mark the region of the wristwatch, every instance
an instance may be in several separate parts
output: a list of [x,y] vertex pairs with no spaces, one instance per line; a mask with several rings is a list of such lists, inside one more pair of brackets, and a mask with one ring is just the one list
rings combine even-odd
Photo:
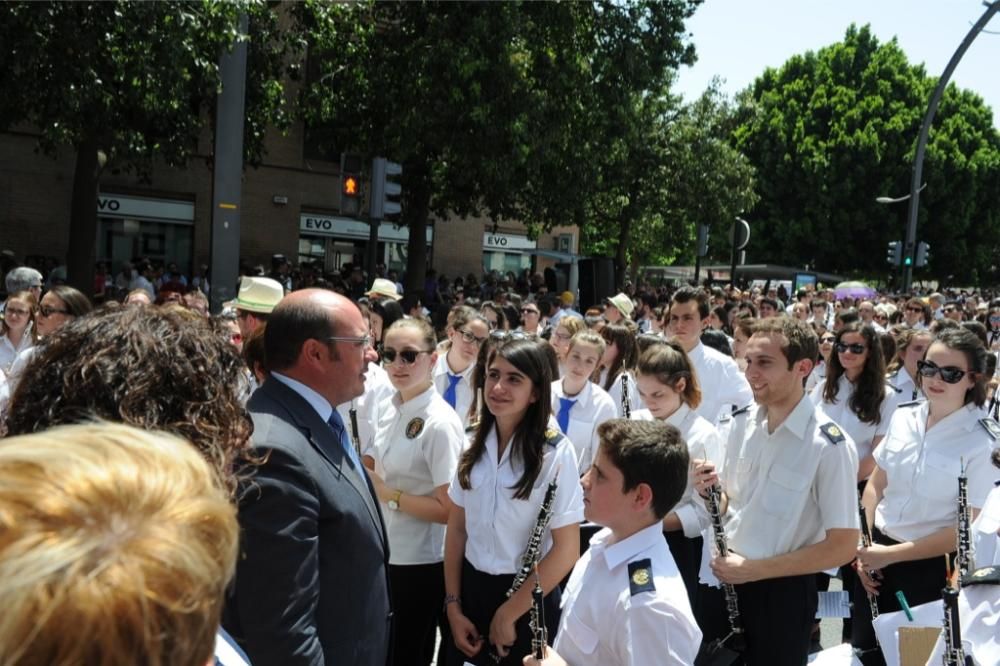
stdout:
[[395,511],[399,509],[399,502],[401,498],[402,494],[402,490],[396,490],[393,497],[387,502],[388,508]]

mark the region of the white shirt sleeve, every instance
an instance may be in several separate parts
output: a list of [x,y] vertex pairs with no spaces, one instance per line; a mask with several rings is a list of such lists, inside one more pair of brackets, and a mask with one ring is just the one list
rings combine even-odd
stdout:
[[824,446],[821,456],[816,478],[817,490],[817,501],[822,519],[823,530],[838,529],[856,529],[860,528],[857,493],[857,475],[859,463],[855,446],[849,437],[835,445]]
[[694,663],[702,636],[697,626],[663,599],[647,594],[648,599],[642,600],[634,596],[625,613],[625,631],[616,632],[616,653],[626,657],[617,663],[630,666],[646,666],[653,664],[664,666],[686,666]]
[[552,517],[550,523],[550,529],[557,529],[570,524],[582,522],[584,518],[582,489],[577,472],[577,463],[572,444],[568,440],[562,439],[556,448],[554,464],[557,468],[557,489],[552,508]]
[[432,436],[428,438],[423,449],[423,454],[431,474],[432,482],[435,488],[450,483],[454,479],[464,440],[464,431],[458,418],[443,420],[437,423]]

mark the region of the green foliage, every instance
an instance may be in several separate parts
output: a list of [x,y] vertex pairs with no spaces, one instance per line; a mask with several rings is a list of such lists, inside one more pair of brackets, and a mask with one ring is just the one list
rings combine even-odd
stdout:
[[[849,27],[842,42],[792,58],[779,68],[766,70],[740,98],[735,143],[757,169],[761,200],[747,215],[755,234],[747,253],[755,261],[801,264],[832,272],[885,275],[885,243],[904,238],[907,204],[883,205],[874,202],[878,195],[898,196],[908,192],[915,141],[935,82],[920,66],[911,66],[895,40],[880,45],[868,27]],[[928,187],[920,195],[921,213],[917,239],[929,241],[935,252],[926,276],[970,280],[995,261],[995,237],[1000,228],[1000,215],[989,208],[1000,187],[997,168],[1000,142],[989,111],[978,97],[949,85],[932,126],[924,168]]]

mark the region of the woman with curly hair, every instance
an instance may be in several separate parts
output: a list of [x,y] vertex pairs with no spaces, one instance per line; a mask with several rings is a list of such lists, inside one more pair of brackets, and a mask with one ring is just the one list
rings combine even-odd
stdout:
[[190,440],[207,460],[231,493],[236,491],[235,461],[239,458],[253,459],[249,441],[253,426],[239,400],[244,363],[235,347],[228,342],[228,334],[215,320],[208,320],[178,305],[161,308],[136,308],[111,305],[90,316],[77,318],[63,325],[40,345],[12,399],[8,424],[10,434],[29,434],[58,425],[78,423],[99,419],[127,424],[149,430],[163,430]]

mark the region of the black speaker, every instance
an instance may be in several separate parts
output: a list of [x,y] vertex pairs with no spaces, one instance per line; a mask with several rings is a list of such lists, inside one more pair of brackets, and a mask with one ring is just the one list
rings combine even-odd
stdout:
[[614,260],[609,257],[592,257],[578,261],[579,281],[579,311],[583,312],[589,307],[601,304],[605,298],[615,295],[615,283]]

